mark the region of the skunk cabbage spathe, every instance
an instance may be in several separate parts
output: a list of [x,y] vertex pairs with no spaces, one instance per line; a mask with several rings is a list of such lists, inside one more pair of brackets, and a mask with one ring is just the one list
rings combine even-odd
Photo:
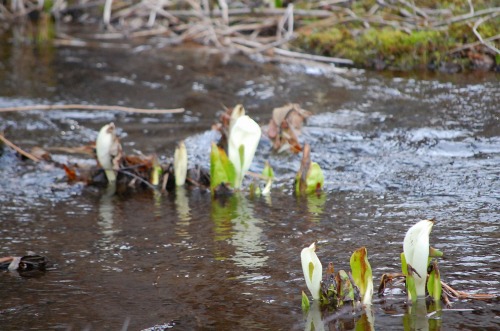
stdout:
[[96,150],[97,158],[100,164],[105,171],[106,176],[109,182],[112,182],[116,181],[116,171],[118,167],[119,158],[121,158],[121,152],[122,150],[121,145],[116,135],[115,126],[113,122],[111,122],[101,128],[97,137],[96,142]]
[[308,247],[304,248],[301,252],[301,262],[306,284],[314,300],[320,300],[320,295],[322,275],[322,265],[315,252],[316,248],[316,244],[314,243]]
[[[425,291],[426,287],[427,271],[429,256],[429,236],[433,226],[434,222],[433,220],[422,220],[411,227],[406,233],[403,244],[404,256],[407,266],[407,272],[409,276],[414,278],[415,288],[416,297],[425,297],[426,293]],[[415,302],[416,298],[410,298]]]
[[259,125],[247,115],[244,115],[237,118],[229,133],[228,156],[236,171],[236,177],[234,185],[235,190],[241,187],[244,175],[249,169],[261,137],[261,129]]

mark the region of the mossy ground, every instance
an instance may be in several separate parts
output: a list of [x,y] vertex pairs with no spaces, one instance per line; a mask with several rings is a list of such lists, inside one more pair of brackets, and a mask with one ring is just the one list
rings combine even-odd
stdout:
[[[360,20],[330,25],[319,22],[310,22],[301,27],[298,31],[298,37],[293,45],[302,50],[322,55],[347,58],[353,60],[356,66],[360,67],[380,69],[407,70],[426,68],[459,71],[466,69],[493,69],[500,65],[500,58],[482,44],[478,46],[459,51],[455,51],[458,47],[478,41],[472,30],[473,23],[480,18],[470,21],[462,21],[436,28],[421,27],[409,29],[398,28],[384,24],[369,24],[369,27],[364,26]],[[485,22],[479,26],[478,31],[484,39],[498,35],[500,31],[500,15]],[[462,7],[458,7],[456,1],[441,3],[439,8],[430,3],[428,8],[437,9],[446,9],[454,16],[463,14],[468,12],[469,8],[463,8],[465,2],[461,2]],[[360,17],[366,17],[366,13],[371,7],[370,1],[353,2],[351,9]],[[392,21],[395,13],[384,12],[377,15],[390,15]],[[500,47],[498,40],[492,42],[496,48]],[[483,8],[488,8],[486,2],[481,2]],[[478,7],[476,11],[482,8]]]

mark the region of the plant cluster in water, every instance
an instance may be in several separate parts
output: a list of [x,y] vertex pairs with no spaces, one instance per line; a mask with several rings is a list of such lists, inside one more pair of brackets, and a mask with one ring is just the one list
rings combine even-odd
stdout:
[[[430,310],[434,313],[442,310],[441,303],[451,306],[451,299],[492,299],[496,296],[485,294],[471,294],[455,290],[441,280],[437,259],[443,256],[442,252],[429,246],[429,236],[434,223],[434,219],[419,221],[408,230],[405,236],[401,255],[402,273],[396,274],[384,274],[381,279],[378,294],[383,296],[387,285],[397,279],[404,281],[408,302],[412,305],[418,305],[417,301],[425,300],[429,304]],[[308,247],[302,249],[301,260],[306,285],[311,294],[315,304],[312,310],[324,309],[337,309],[343,306],[350,305],[353,309],[365,308],[368,326],[373,329],[373,314],[371,310],[373,291],[374,293],[372,270],[369,262],[366,248],[362,247],[353,252],[350,259],[351,273],[341,270],[335,273],[333,263],[329,263],[324,279],[322,265],[315,252],[317,244],[313,243]],[[314,329],[322,328],[322,321],[311,317],[307,322],[307,327]],[[302,308],[307,314],[311,308],[311,304],[307,295],[302,291]],[[318,313],[313,311],[311,315]],[[416,317],[425,318],[424,316]]]

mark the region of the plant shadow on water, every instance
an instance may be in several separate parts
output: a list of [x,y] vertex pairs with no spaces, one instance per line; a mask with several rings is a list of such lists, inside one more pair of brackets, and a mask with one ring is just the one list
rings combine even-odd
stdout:
[[[375,297],[371,312],[352,312],[346,309],[330,312],[311,311],[304,317],[300,305],[300,293],[305,287],[300,262],[300,250],[317,240],[320,260],[332,261],[337,269],[347,269],[350,254],[360,246],[367,246],[376,284],[383,273],[397,272],[404,233],[418,219],[437,217],[431,240],[446,256],[440,264],[442,278],[457,289],[499,294],[500,259],[498,251],[500,181],[498,172],[500,133],[496,76],[405,78],[354,72],[346,76],[309,74],[298,67],[256,64],[237,57],[229,59],[198,50],[174,49],[168,54],[153,51],[149,54],[103,50],[61,48],[52,50],[36,70],[44,77],[39,81],[12,59],[21,51],[17,49],[0,69],[0,105],[4,107],[37,103],[78,102],[142,106],[145,99],[150,107],[186,107],[186,114],[166,115],[144,115],[107,112],[48,112],[0,113],[0,130],[20,147],[75,147],[95,140],[99,127],[114,120],[125,152],[157,153],[162,160],[171,159],[176,141],[186,139],[190,165],[197,163],[207,167],[213,132],[208,131],[221,106],[241,103],[261,125],[269,121],[271,108],[295,101],[314,113],[303,130],[302,140],[311,143],[312,158],[325,172],[325,191],[320,195],[294,197],[292,180],[300,164],[300,156],[270,154],[270,142],[263,137],[251,170],[258,173],[268,159],[278,177],[269,197],[251,197],[244,193],[212,200],[210,192],[180,188],[167,194],[137,190],[113,195],[104,189],[67,184],[64,171],[49,164],[21,160],[5,146],[0,157],[0,220],[1,224],[0,249],[3,255],[20,255],[29,250],[48,257],[52,264],[41,277],[27,278],[8,272],[0,273],[2,284],[0,310],[2,329],[68,329],[117,330],[127,322],[131,331],[174,320],[179,322],[173,329],[239,330],[303,330],[314,324],[315,329],[376,330],[491,330],[500,328],[498,302],[460,301],[436,314],[419,305],[407,309],[404,296],[397,287],[381,299]],[[52,157],[62,163],[96,163],[81,156],[52,152]]]

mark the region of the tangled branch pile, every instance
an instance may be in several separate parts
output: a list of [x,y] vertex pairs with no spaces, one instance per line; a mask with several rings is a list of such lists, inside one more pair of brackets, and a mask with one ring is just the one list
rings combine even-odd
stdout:
[[[475,65],[490,68],[499,60],[500,52],[498,44],[500,39],[499,26],[500,7],[495,7],[486,0],[456,0],[443,4],[425,0],[418,1],[396,0],[361,0],[357,1],[339,0],[307,1],[251,0],[232,1],[228,0],[102,0],[98,1],[84,0],[7,0],[7,5],[0,4],[0,20],[13,21],[27,15],[37,18],[42,14],[50,14],[58,22],[90,23],[104,28],[104,32],[87,36],[82,41],[71,36],[59,34],[57,41],[64,44],[85,45],[85,39],[110,40],[128,39],[161,36],[163,44],[177,44],[190,41],[213,46],[228,52],[241,52],[248,55],[261,54],[273,59],[300,61],[309,60],[346,65],[372,66],[385,68],[395,63],[391,58],[397,58],[403,53],[427,63],[447,61],[446,57],[467,58]],[[404,67],[406,63],[397,63],[396,67]],[[384,65],[377,66],[376,61]]]

